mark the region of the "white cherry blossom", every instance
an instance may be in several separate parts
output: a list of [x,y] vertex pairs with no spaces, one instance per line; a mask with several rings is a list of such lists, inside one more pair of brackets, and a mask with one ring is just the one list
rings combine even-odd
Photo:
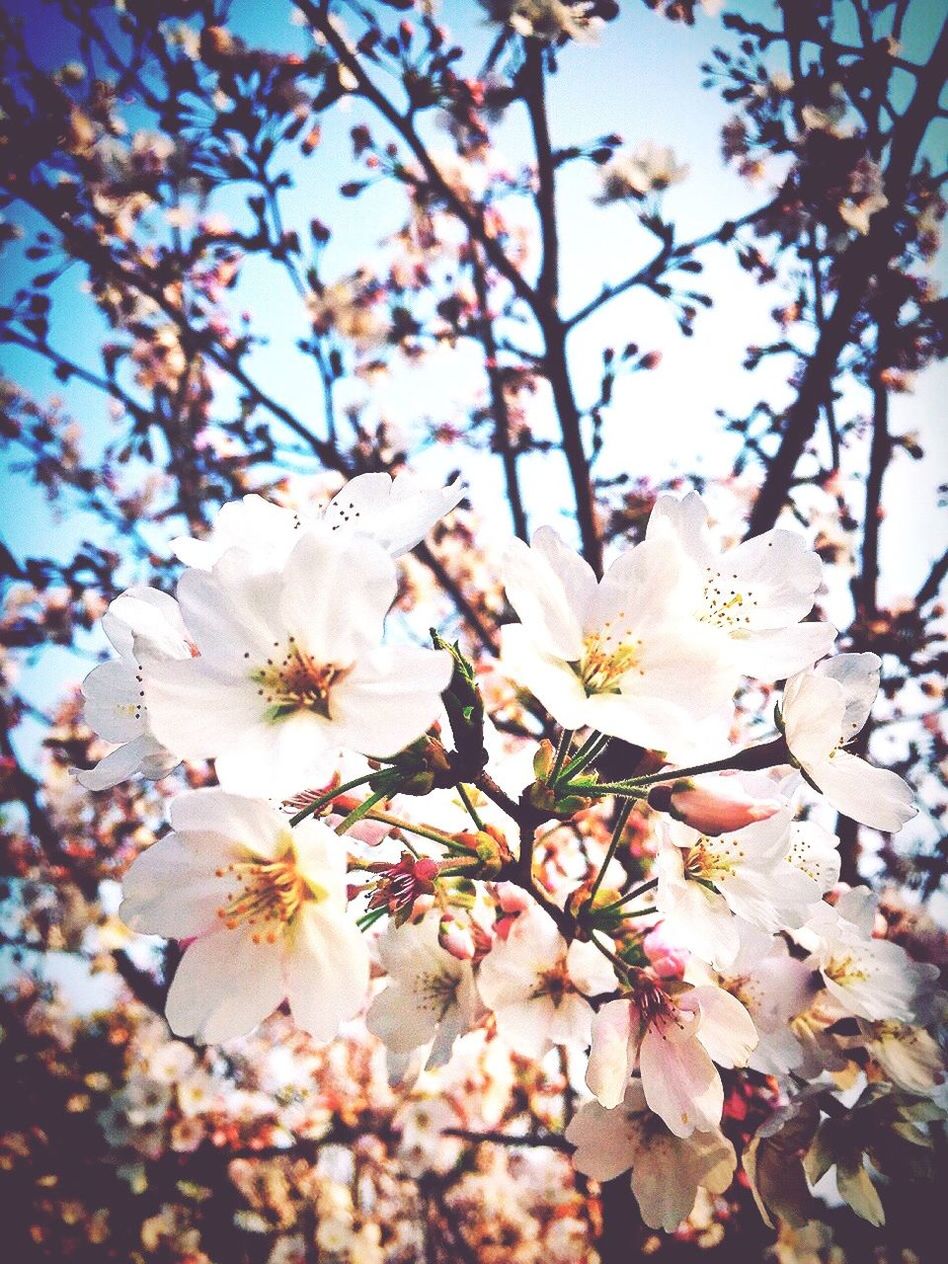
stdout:
[[516,920],[505,941],[497,942],[480,965],[478,988],[485,1005],[494,1012],[499,1033],[516,1052],[538,1059],[554,1045],[584,1046],[589,1043],[593,1010],[584,997],[614,990],[617,984],[611,965],[592,943],[577,941],[567,945],[550,915],[532,903]]
[[202,540],[182,536],[171,543],[176,556],[188,566],[209,570],[229,548],[239,547],[252,555],[260,569],[279,569],[303,531],[323,521],[332,531],[354,531],[372,538],[394,558],[414,549],[438,520],[457,506],[465,490],[459,479],[444,487],[429,487],[410,471],[403,471],[393,477],[386,473],[366,473],[353,478],[321,509],[296,511],[277,505],[254,493],[220,507],[210,534]]
[[587,726],[638,745],[665,751],[691,751],[697,727],[712,724],[719,743],[725,742],[732,712],[731,701],[737,677],[721,653],[717,630],[694,619],[681,619],[671,607],[676,578],[662,546],[647,542],[621,553],[598,583],[592,569],[547,526],[535,533],[531,548],[518,539],[510,543],[502,568],[507,596],[522,622],[502,627],[502,664],[508,676],[535,695],[558,723],[569,730]]
[[923,1095],[931,1095],[936,1085],[943,1083],[945,1078],[945,1065],[942,1051],[937,1041],[922,1027],[894,1021],[870,1023],[860,1020],[860,1040],[891,1081],[907,1092]]
[[174,769],[180,760],[153,735],[146,703],[139,657],[146,652],[151,661],[172,661],[190,659],[191,648],[176,600],[161,591],[144,586],[131,587],[112,602],[102,620],[102,628],[119,657],[96,666],[83,680],[84,719],[102,739],[119,744],[91,769],[72,769],[81,786],[93,791],[108,789],[136,774],[155,781]]
[[287,998],[296,1024],[323,1042],[360,1009],[368,987],[369,959],[365,941],[346,911],[346,843],[321,822],[308,819],[291,831],[286,818],[264,803],[212,789],[186,792],[173,802],[170,812],[172,831],[140,854],[124,877],[120,917],[135,931],[190,941],[174,976],[167,1000],[167,1019],[174,1033],[214,1044],[248,1033]]
[[781,707],[781,719],[788,748],[805,777],[840,812],[865,825],[887,832],[896,832],[916,814],[911,787],[892,770],[876,768],[844,748],[865,725],[879,686],[881,660],[874,653],[840,654],[798,674],[787,682]]
[[595,1014],[586,1083],[601,1104],[610,1109],[622,1103],[632,1071],[638,1066],[646,1102],[676,1137],[688,1137],[695,1131],[711,1131],[719,1125],[723,1109],[723,1086],[716,1066],[745,1066],[759,1038],[747,1010],[735,997],[712,985],[678,991],[673,997],[653,986],[638,999],[619,999],[607,1003]]
[[450,679],[452,667],[448,653],[410,646],[380,648],[383,619],[396,594],[395,564],[377,543],[351,533],[334,535],[325,525],[303,532],[279,573],[256,573],[242,549],[229,549],[210,571],[188,570],[179,582],[177,598],[201,656],[181,663],[144,659],[146,699],[156,736],[183,758],[215,758],[218,778],[225,788],[262,797],[284,796],[329,779],[334,754],[340,746],[378,757],[392,755],[423,734],[441,711],[440,694]]
[[737,998],[749,1013],[759,1036],[759,1042],[753,1051],[747,1065],[752,1069],[768,1075],[786,1075],[801,1064],[805,1056],[791,1025],[796,1017],[807,1009],[817,989],[816,976],[810,966],[791,956],[786,940],[781,936],[772,936],[752,926],[741,926],[739,952],[727,971],[714,973],[693,958],[686,969],[686,980],[695,985],[715,984]]
[[911,1023],[938,973],[937,966],[913,961],[899,944],[872,936],[877,896],[866,887],[856,887],[841,896],[834,907],[823,903],[796,936],[804,947],[812,950],[809,964],[820,971],[826,989],[847,1013],[874,1022],[892,1019]]
[[836,838],[812,822],[793,823],[791,810],[785,807],[768,818],[736,831],[708,837],[677,821],[666,825],[656,864],[658,879],[656,899],[668,936],[718,968],[731,967],[739,951],[741,922],[771,933],[803,924],[824,893],[835,884],[840,869]]
[[699,1187],[718,1195],[729,1187],[737,1164],[733,1144],[717,1129],[693,1132],[686,1138],[676,1137],[648,1107],[641,1082],[631,1080],[621,1104],[611,1110],[594,1101],[583,1105],[568,1125],[564,1136],[577,1147],[572,1160],[577,1170],[601,1182],[612,1180],[631,1168],[631,1186],[646,1225],[671,1233],[693,1210]]
[[438,940],[440,913],[433,910],[417,923],[409,922],[400,927],[390,926],[378,941],[379,957],[388,977],[388,984],[374,999],[365,1018],[369,1030],[384,1042],[390,1053],[403,1058],[422,1047],[429,1047],[426,1069],[444,1065],[449,1060],[456,1038],[470,1029],[476,1021],[479,1003],[470,961],[462,961],[442,948]]
[[668,494],[658,497],[647,525],[646,540],[669,554],[669,570],[676,575],[675,599],[683,613],[716,633],[722,655],[728,656],[739,673],[765,681],[777,681],[812,664],[830,650],[837,632],[832,625],[821,622],[801,622],[811,610],[822,578],[822,562],[800,534],[776,528],[722,552],[714,545],[708,525],[708,511],[702,498],[694,491],[679,499]]

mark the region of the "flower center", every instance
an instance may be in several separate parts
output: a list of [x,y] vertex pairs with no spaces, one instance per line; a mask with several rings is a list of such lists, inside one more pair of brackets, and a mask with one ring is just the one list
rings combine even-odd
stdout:
[[834,982],[842,986],[846,986],[865,981],[869,977],[869,973],[864,963],[858,961],[855,955],[851,953],[839,953],[830,958],[823,968],[824,974]]
[[[290,637],[282,657],[270,657],[264,666],[253,672],[251,678],[258,686],[258,694],[266,704],[265,720],[274,724],[300,711],[310,711],[328,720],[332,718],[330,705],[332,690],[351,670],[350,666],[317,662],[297,645],[295,638]],[[279,652],[279,643],[274,643],[274,650]]]
[[[728,582],[725,576],[708,567],[704,588],[704,609],[699,618],[701,622],[730,631],[746,628],[750,621],[750,607],[758,605],[757,600]],[[737,575],[732,575],[732,581],[737,581]]]
[[218,916],[227,928],[233,930],[245,923],[253,927],[252,938],[255,943],[265,942],[274,943],[292,921],[305,901],[325,899],[328,893],[323,889],[308,882],[296,867],[292,857],[274,861],[235,862],[216,871],[216,876],[230,880],[235,884],[229,898],[218,910]]
[[734,874],[745,857],[744,849],[733,837],[721,836],[712,841],[705,837],[700,838],[688,853],[685,864],[686,876],[711,881]]
[[[641,655],[642,642],[628,632],[615,638],[611,632],[612,622],[607,622],[600,631],[589,635],[584,640],[584,653],[577,669],[587,695],[591,695],[618,692],[623,678],[637,668]],[[644,675],[642,669],[638,668],[639,674]]]
[[534,997],[549,996],[552,1000],[555,1007],[559,1007],[566,995],[574,989],[567,971],[567,964],[565,956],[560,958],[552,968],[541,974],[533,993]]

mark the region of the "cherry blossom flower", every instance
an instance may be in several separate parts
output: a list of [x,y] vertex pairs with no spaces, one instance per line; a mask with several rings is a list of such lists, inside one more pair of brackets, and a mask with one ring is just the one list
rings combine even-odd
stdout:
[[862,824],[887,832],[896,832],[916,814],[911,787],[892,770],[876,768],[844,749],[866,723],[879,686],[881,660],[874,653],[840,654],[798,674],[787,682],[781,707],[781,720],[789,752],[807,781],[825,796],[834,808]]
[[449,1060],[456,1038],[472,1027],[476,1019],[479,1005],[471,963],[458,959],[439,945],[439,912],[433,911],[417,922],[389,928],[378,942],[380,959],[389,979],[388,985],[373,1000],[366,1017],[368,1029],[381,1039],[392,1054],[404,1058],[423,1046],[430,1046],[425,1069],[444,1065]]
[[869,1023],[859,1019],[860,1039],[874,1060],[894,1084],[908,1092],[920,1095],[929,1095],[945,1078],[944,1058],[938,1043],[923,1027],[894,1021]]
[[913,961],[899,944],[872,936],[876,907],[876,895],[866,887],[856,887],[843,894],[834,906],[820,905],[807,924],[796,936],[805,948],[812,949],[809,965],[820,971],[826,989],[848,1014],[874,1022],[893,1019],[909,1023],[916,1017],[916,1010],[938,974],[937,966]]
[[740,922],[771,932],[802,925],[824,893],[837,882],[839,871],[838,840],[813,822],[793,823],[791,809],[785,808],[765,820],[717,837],[704,836],[678,822],[666,825],[656,864],[658,879],[656,902],[669,936],[718,968],[733,964],[740,946]]
[[402,471],[393,477],[385,473],[365,473],[349,481],[322,510],[296,512],[251,494],[220,507],[210,534],[203,540],[182,536],[171,542],[176,556],[188,566],[209,570],[229,548],[238,547],[254,555],[261,569],[279,569],[298,540],[302,531],[322,521],[334,531],[354,530],[377,541],[394,558],[413,549],[440,518],[454,509],[464,494],[465,489],[459,479],[442,488],[430,488],[410,471]]
[[781,936],[772,936],[752,926],[742,926],[740,934],[740,950],[727,971],[714,974],[694,959],[689,963],[686,973],[687,981],[697,986],[713,984],[722,988],[738,999],[750,1015],[760,1039],[747,1064],[752,1069],[768,1075],[786,1075],[801,1064],[804,1054],[791,1025],[796,1017],[808,1008],[816,990],[815,975],[808,965],[790,955],[786,940]]
[[210,571],[188,570],[179,582],[178,595],[186,621],[202,656],[182,663],[145,661],[145,691],[152,722],[159,737],[183,758],[215,758],[219,781],[227,788],[261,796],[283,796],[329,780],[332,753],[341,746],[372,755],[390,756],[423,734],[440,712],[440,696],[453,669],[448,653],[410,646],[381,648],[378,644],[385,615],[394,598],[397,585],[393,561],[377,544],[348,532],[337,536],[325,525],[304,532],[278,574],[256,574],[242,549],[229,549]]
[[621,1104],[609,1110],[596,1101],[584,1103],[564,1132],[567,1140],[577,1147],[572,1161],[577,1170],[601,1182],[612,1180],[631,1168],[631,1186],[646,1225],[671,1233],[693,1209],[699,1187],[718,1195],[729,1187],[737,1164],[733,1144],[717,1129],[695,1131],[685,1138],[674,1135],[648,1107],[641,1082],[634,1080],[630,1081]]
[[714,544],[708,525],[708,511],[702,498],[693,491],[680,499],[666,494],[658,497],[650,516],[645,538],[676,558],[667,563],[669,573],[676,575],[675,598],[683,615],[716,632],[722,655],[726,653],[739,673],[764,681],[777,681],[812,664],[831,648],[837,632],[830,623],[800,621],[810,612],[822,578],[822,562],[800,534],[775,528],[722,553]]
[[81,786],[93,791],[108,789],[136,774],[155,781],[174,769],[180,760],[153,735],[145,697],[139,658],[146,653],[151,661],[172,661],[190,659],[191,647],[177,602],[161,591],[144,586],[131,587],[112,602],[102,620],[102,628],[119,657],[96,666],[83,680],[85,721],[106,741],[120,743],[91,769],[72,769]]
[[610,1110],[622,1103],[632,1071],[638,1066],[646,1102],[676,1137],[686,1138],[696,1131],[711,1131],[719,1125],[723,1108],[723,1086],[715,1064],[730,1067],[746,1065],[758,1039],[753,1022],[741,1002],[718,987],[708,986],[676,991],[674,996],[648,984],[639,997],[608,1002],[595,1014],[586,1083],[601,1104]]
[[614,990],[617,982],[611,966],[593,944],[576,940],[568,946],[551,917],[535,904],[519,915],[505,940],[496,943],[481,965],[477,985],[484,1003],[495,1013],[498,1031],[515,1051],[532,1058],[540,1058],[554,1045],[583,1046],[589,1043],[593,1010],[585,997]]
[[658,145],[651,141],[644,141],[632,150],[616,153],[601,169],[602,190],[597,200],[601,205],[628,199],[642,199],[649,193],[662,190],[685,179],[689,170],[688,166],[678,164],[671,147]]
[[670,607],[675,580],[661,546],[646,542],[619,555],[600,582],[586,562],[566,546],[550,527],[536,531],[530,548],[518,540],[511,542],[502,567],[507,596],[522,622],[502,627],[502,663],[508,675],[535,695],[558,723],[571,730],[584,726],[657,750],[691,749],[696,725],[713,719],[722,743],[726,738],[736,677],[722,657],[716,630],[696,620],[673,619]]
[[167,1000],[167,1019],[174,1033],[215,1044],[250,1032],[286,998],[297,1025],[324,1042],[360,1009],[368,987],[369,963],[367,946],[355,923],[346,916],[346,852],[344,842],[321,822],[309,819],[290,831],[285,817],[261,802],[229,794],[215,788],[184,793],[170,808],[172,830],[138,857],[124,877],[120,916],[135,931],[191,941],[175,974]]

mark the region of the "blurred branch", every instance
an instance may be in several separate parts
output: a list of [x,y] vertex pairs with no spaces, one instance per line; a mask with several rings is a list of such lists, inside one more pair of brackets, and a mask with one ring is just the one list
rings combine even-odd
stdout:
[[779,449],[771,461],[750,517],[746,538],[762,533],[774,525],[785,503],[798,462],[813,435],[820,408],[831,387],[841,355],[850,338],[852,324],[863,303],[870,280],[884,272],[899,247],[897,229],[918,151],[927,131],[942,88],[944,63],[948,55],[948,23],[944,25],[931,59],[920,74],[914,98],[892,130],[890,156],[884,183],[887,206],[874,215],[869,233],[849,246],[839,262],[836,301],[812,355],[806,363],[797,397],[786,413]]

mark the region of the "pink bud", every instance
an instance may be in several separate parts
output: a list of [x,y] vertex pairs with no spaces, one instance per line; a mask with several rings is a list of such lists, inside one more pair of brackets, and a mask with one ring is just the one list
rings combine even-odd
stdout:
[[458,960],[465,961],[471,960],[475,954],[475,941],[470,925],[463,925],[455,921],[449,921],[443,920],[439,928],[439,942],[444,949]]
[[642,941],[642,946],[655,973],[662,978],[682,977],[687,960],[687,952],[679,947],[669,942],[665,935],[664,927],[660,924],[648,933]]
[[755,799],[747,791],[740,776],[725,772],[688,781],[672,788],[670,803],[674,815],[693,828],[707,835],[715,835],[740,829],[756,822],[768,819],[780,809],[781,803],[776,799]]

